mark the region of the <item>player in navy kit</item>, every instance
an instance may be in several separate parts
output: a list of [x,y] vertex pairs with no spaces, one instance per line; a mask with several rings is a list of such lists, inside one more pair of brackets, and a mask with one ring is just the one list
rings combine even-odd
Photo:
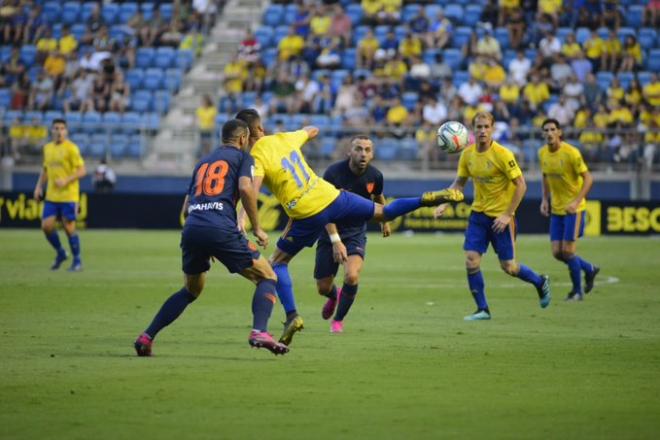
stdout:
[[[363,265],[367,240],[366,233],[366,222],[361,220],[347,220],[340,223],[326,225],[326,230],[321,236],[317,244],[314,274],[319,294],[328,298],[322,310],[322,319],[328,319],[335,313],[330,329],[333,334],[343,332],[343,321],[353,303],[358,289],[359,275]],[[339,189],[351,192],[385,206],[386,202],[383,192],[383,174],[370,164],[374,155],[373,144],[368,136],[360,135],[353,137],[348,159],[331,165],[322,177]],[[344,280],[342,289],[337,289],[334,281],[340,262],[344,266]],[[381,223],[383,236],[387,238],[390,234],[389,223]]]
[[260,227],[257,212],[257,197],[252,180],[254,161],[246,151],[249,140],[249,128],[243,121],[230,120],[222,127],[222,146],[200,160],[195,168],[183,206],[184,216],[187,215],[181,239],[182,261],[185,283],[183,288],[171,296],[163,305],[148,328],[139,336],[134,345],[138,356],[150,356],[153,340],[159,331],[171,323],[201,294],[212,256],[224,264],[231,273],[239,273],[257,285],[252,301],[253,325],[248,341],[251,346],[266,348],[276,355],[288,352],[287,345],[275,341],[267,331],[267,324],[276,300],[276,287],[277,277],[265,258],[261,256],[254,244],[250,243],[238,230],[236,219],[236,206],[239,196],[248,217],[252,223],[254,234],[259,245],[266,247],[268,243],[268,236]]

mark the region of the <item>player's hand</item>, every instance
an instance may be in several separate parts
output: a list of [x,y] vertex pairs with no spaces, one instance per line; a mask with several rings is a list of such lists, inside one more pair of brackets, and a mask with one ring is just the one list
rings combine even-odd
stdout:
[[499,216],[494,220],[492,228],[494,232],[499,233],[503,232],[512,220],[512,216],[508,215],[506,213]]
[[254,229],[253,233],[257,240],[257,243],[264,248],[268,247],[269,239],[268,234],[260,228],[256,229]]
[[566,212],[569,214],[575,214],[576,212],[580,202],[577,200],[575,200],[566,206]]
[[543,199],[540,206],[540,211],[543,216],[548,217],[549,215],[549,204],[547,199]]
[[37,201],[40,201],[42,197],[43,193],[43,190],[41,186],[40,185],[36,187],[33,194],[33,198]]
[[342,242],[338,242],[333,244],[333,255],[334,261],[338,263],[342,263],[346,262],[348,258],[347,251],[345,246]]
[[67,185],[67,182],[65,178],[59,178],[55,180],[55,186],[58,188],[62,188]]
[[436,207],[434,214],[434,218],[438,218],[442,216],[449,205],[448,203],[444,203]]
[[389,223],[382,223],[381,225],[383,237],[389,237],[391,234],[391,229]]
[[238,211],[237,219],[237,223],[239,232],[245,235],[246,233],[247,216],[245,211],[242,209]]

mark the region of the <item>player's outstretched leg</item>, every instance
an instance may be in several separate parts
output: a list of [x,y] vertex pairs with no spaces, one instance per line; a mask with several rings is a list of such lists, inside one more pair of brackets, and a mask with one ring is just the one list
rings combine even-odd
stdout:
[[258,282],[253,298],[252,304],[253,320],[253,326],[248,339],[250,346],[257,348],[266,348],[275,355],[282,354],[286,354],[289,350],[285,344],[278,342],[273,339],[272,335],[267,332],[268,321],[272,312],[273,306],[276,300],[276,282],[270,279],[266,279]]
[[166,300],[148,328],[138,337],[134,344],[138,356],[150,356],[153,340],[160,331],[177,319],[189,304],[195,300],[197,296],[192,293],[185,287],[181,289]]
[[568,267],[571,280],[572,284],[572,290],[568,294],[566,298],[567,301],[579,301],[583,300],[583,293],[581,281],[581,267],[579,257],[573,255],[565,257],[565,261]]
[[545,308],[549,306],[552,297],[550,287],[550,280],[548,276],[543,274],[538,274],[528,267],[522,264],[518,264],[516,265],[514,261],[511,260],[507,261],[501,261],[502,268],[509,274],[534,285],[538,293],[540,307]]
[[326,294],[321,295],[327,298],[327,299],[322,309],[321,315],[324,320],[329,320],[335,312],[336,306],[341,294],[341,289],[337,289],[333,282],[331,290]]
[[278,276],[277,289],[277,293],[285,310],[286,316],[283,332],[278,341],[289,346],[295,333],[304,329],[304,322],[302,318],[297,312],[294,295],[292,281],[288,269],[288,263],[273,263],[273,269]]
[[422,196],[418,197],[396,199],[382,208],[382,219],[377,209],[374,218],[375,221],[388,220],[392,220],[402,215],[406,214],[424,206],[435,206],[449,202],[461,202],[464,198],[463,193],[455,189],[444,189],[440,191],[430,192],[425,192]]

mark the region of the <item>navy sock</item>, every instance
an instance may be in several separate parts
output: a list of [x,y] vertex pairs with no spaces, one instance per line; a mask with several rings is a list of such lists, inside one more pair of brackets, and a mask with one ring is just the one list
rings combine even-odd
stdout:
[[342,321],[350,309],[355,299],[356,293],[357,295],[358,285],[349,285],[344,283],[335,315],[334,320],[338,321]]
[[581,266],[579,257],[574,256],[566,259],[566,264],[568,265],[570,277],[573,285],[573,292],[578,293],[582,293],[581,278]]
[[253,328],[262,331],[266,331],[268,322],[272,312],[273,306],[276,300],[276,281],[267,279],[261,281],[258,283],[254,293],[252,302],[253,324]]
[[385,206],[383,210],[385,218],[388,220],[392,220],[397,217],[406,214],[415,210],[422,206],[421,201],[421,197],[416,197],[412,198],[403,198],[395,200]]
[[287,320],[291,316],[296,313],[296,307],[292,282],[288,269],[288,264],[280,264],[273,265],[273,268],[278,277],[277,286],[277,294],[287,315]]
[[543,278],[538,274],[528,267],[520,263],[519,267],[519,271],[516,276],[521,279],[538,287],[544,282]]
[[321,295],[330,299],[336,299],[337,297],[337,289],[335,284],[333,284],[331,290],[327,293],[323,294],[322,292]]
[[70,247],[74,258],[74,261],[79,261],[80,259],[80,242],[79,237],[76,233],[68,238]]
[[576,255],[574,257],[579,263],[581,270],[587,273],[589,273],[593,272],[594,268],[593,264],[587,261]]
[[65,252],[64,251],[61,244],[58,233],[54,231],[49,234],[45,234],[46,238],[53,248],[57,251],[58,255],[60,255]]
[[479,310],[484,310],[489,311],[489,310],[485,294],[485,284],[483,276],[480,270],[478,272],[472,273],[467,273],[468,283],[469,287],[472,294],[475,302]]
[[145,331],[152,339],[165,327],[174,321],[196,297],[184,287],[180,290],[168,298],[154,318],[150,326]]

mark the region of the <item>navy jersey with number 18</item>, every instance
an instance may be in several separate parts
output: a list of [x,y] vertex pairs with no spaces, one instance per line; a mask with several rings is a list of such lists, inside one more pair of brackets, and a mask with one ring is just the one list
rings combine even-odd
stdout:
[[222,146],[200,160],[194,170],[188,190],[189,203],[188,208],[188,215],[185,225],[190,226],[223,227],[236,228],[236,206],[239,196],[239,190],[238,186],[239,178],[244,176],[251,178],[254,162],[249,154],[231,146]]

